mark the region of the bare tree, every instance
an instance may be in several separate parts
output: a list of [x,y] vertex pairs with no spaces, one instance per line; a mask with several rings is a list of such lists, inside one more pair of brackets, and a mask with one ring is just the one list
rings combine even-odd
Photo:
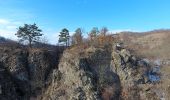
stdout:
[[90,39],[93,40],[96,38],[99,32],[98,28],[97,27],[93,27],[89,34]]
[[72,37],[72,44],[81,44],[83,42],[83,38],[82,33],[83,35],[83,30],[80,28],[76,29],[76,30]]
[[100,34],[104,36],[106,36],[107,31],[108,33],[108,28],[107,27],[103,27],[100,31]]

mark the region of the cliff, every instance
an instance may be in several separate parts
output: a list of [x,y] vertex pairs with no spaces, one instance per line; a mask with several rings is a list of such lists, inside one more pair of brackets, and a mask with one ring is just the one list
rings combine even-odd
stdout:
[[[2,74],[0,86],[1,88],[0,98],[5,100],[16,99],[22,99],[29,100],[29,98],[36,96],[40,94],[41,94],[48,84],[48,76],[52,70],[53,69],[56,67],[57,67],[57,59],[56,61],[57,55],[52,55],[55,53],[44,50],[31,50],[16,48],[15,49],[10,47],[1,47],[0,50],[0,68],[1,66],[0,74]],[[12,89],[12,91],[9,90]],[[11,94],[12,96],[12,97],[10,96]]]
[[153,84],[158,82],[160,80],[151,80],[150,75],[155,76],[159,74],[156,72],[151,74],[152,68],[147,61],[138,58],[133,55],[127,50],[123,48],[117,51],[115,44],[111,46],[99,47],[90,47],[84,48],[79,46],[70,48],[64,51],[60,59],[59,54],[54,51],[49,50],[33,49],[30,50],[26,49],[6,47],[0,48],[1,53],[0,54],[0,100],[13,100],[17,99],[26,100],[86,100],[144,100],[159,99],[155,92],[151,89]]

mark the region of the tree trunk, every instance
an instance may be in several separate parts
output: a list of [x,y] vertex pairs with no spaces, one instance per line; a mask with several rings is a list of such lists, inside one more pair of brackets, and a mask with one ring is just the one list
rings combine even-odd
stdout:
[[69,46],[69,37],[68,39],[68,48]]
[[32,40],[30,36],[29,39],[29,47],[32,48]]
[[66,49],[67,47],[67,40],[66,42]]

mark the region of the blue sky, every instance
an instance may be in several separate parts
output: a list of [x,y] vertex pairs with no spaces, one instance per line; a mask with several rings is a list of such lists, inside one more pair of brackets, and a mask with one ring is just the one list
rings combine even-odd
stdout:
[[56,43],[59,31],[63,28],[68,28],[72,33],[76,28],[80,27],[84,29],[87,33],[92,27],[98,27],[100,28],[104,26],[108,27],[110,31],[116,32],[117,31],[147,31],[155,29],[170,28],[170,0],[0,0],[0,35],[3,36],[14,39],[17,39],[14,35],[17,27],[26,23],[31,24],[35,22],[43,31],[46,37],[49,39],[50,43]]

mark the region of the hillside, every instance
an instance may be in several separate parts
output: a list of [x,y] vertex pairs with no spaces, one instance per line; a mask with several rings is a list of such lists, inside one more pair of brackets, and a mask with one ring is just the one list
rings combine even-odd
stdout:
[[[119,33],[121,34],[120,37],[123,42],[126,46],[126,47],[132,51],[133,51],[133,55],[134,54],[141,58],[147,59],[147,61],[148,61],[153,64],[153,63],[157,63],[157,65],[160,65],[161,77],[161,83],[157,85],[157,87],[156,88],[163,93],[164,93],[164,97],[165,95],[169,95],[170,91],[169,92],[170,85],[169,87],[170,81],[170,45],[170,30],[157,30],[153,31],[140,33],[127,32]],[[168,97],[169,99],[169,96]]]
[[0,99],[3,100],[19,99],[24,100],[49,100],[47,99],[56,100],[81,100],[79,99],[88,100],[130,100],[149,99],[151,96],[154,100],[160,98],[154,90],[154,83],[159,83],[159,73],[154,71],[151,67],[145,60],[136,58],[135,56],[131,55],[129,51],[125,49],[119,50],[115,49],[115,44],[105,47],[96,47],[92,46],[84,48],[80,46],[71,47],[64,51],[60,59],[59,55],[61,54],[54,51],[50,51],[41,49],[28,49],[5,47],[0,47],[1,52],[0,55],[1,56],[0,61],[1,62],[0,67],[1,68],[0,73],[1,75],[0,80]]
[[[161,51],[155,51],[159,55],[154,55],[153,51],[160,47],[164,50],[168,50],[166,46],[164,46],[169,37],[168,38],[169,34],[155,31],[154,32],[135,34],[137,33],[121,33],[116,41],[110,41],[108,44],[108,40],[104,46],[97,42],[92,42],[85,44],[75,45],[70,47],[65,50],[54,46],[51,48],[32,48],[32,49],[18,45],[20,44],[9,46],[12,44],[6,45],[0,45],[0,99],[3,100],[48,100],[153,100],[168,99],[170,93],[169,89],[170,89],[169,83],[170,83],[169,71],[169,67],[168,63],[164,64],[163,65],[162,61],[168,58],[168,53]],[[119,47],[117,43],[119,41],[123,42],[124,46],[122,45]],[[153,56],[146,53],[150,52]],[[110,34],[106,39],[110,38]]]
[[131,49],[135,51],[137,55],[149,58],[155,59],[159,58],[157,59],[169,59],[170,55],[169,50],[170,52],[170,30],[157,30],[153,31],[140,33],[132,33],[128,32],[120,33],[121,34],[120,36],[124,43]]

